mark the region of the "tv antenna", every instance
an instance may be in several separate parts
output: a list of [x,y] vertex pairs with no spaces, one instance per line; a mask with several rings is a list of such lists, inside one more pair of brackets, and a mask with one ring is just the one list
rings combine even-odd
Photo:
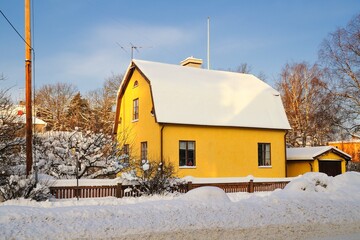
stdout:
[[[146,47],[138,46],[133,45],[130,41],[131,60],[132,60],[134,56],[134,50],[138,52],[139,54],[139,49],[144,48]],[[121,45],[117,42],[115,43],[124,51],[128,54],[130,53],[126,50],[126,48]],[[146,48],[150,48],[152,47],[148,47]]]

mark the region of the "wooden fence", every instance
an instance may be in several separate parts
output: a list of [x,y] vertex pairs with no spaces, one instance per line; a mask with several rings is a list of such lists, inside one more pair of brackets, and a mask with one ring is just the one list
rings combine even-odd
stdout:
[[[136,185],[123,185],[119,182],[117,185],[105,186],[62,186],[50,187],[50,191],[53,196],[58,199],[71,198],[77,198],[75,197],[84,198],[109,197],[109,196],[119,198],[126,197],[137,197],[142,196]],[[265,191],[272,191],[276,189],[282,189],[286,186],[289,181],[274,182],[254,182],[252,179],[248,182],[224,183],[195,183],[189,182],[185,184],[180,185],[176,191],[181,193],[185,193],[191,190],[199,187],[208,186],[214,186],[223,189],[226,193],[245,192],[251,193]]]

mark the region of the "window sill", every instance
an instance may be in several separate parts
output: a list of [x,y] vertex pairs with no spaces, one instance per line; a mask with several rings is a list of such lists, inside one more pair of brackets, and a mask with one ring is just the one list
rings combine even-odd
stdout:
[[180,169],[196,169],[196,166],[179,166]]
[[136,120],[132,120],[132,123],[138,122],[140,120],[138,119],[134,119]]
[[272,166],[258,166],[258,168],[272,168]]

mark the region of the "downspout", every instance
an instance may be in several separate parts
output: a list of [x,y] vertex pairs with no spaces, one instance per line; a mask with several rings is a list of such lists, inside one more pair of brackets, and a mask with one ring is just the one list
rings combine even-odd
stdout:
[[160,155],[161,159],[160,160],[162,164],[161,167],[162,169],[164,160],[163,153],[163,131],[165,127],[165,125],[162,125],[160,132],[160,153],[161,157]]
[[285,159],[285,177],[287,177],[287,150],[286,137],[288,133],[287,129],[284,136],[284,146],[285,144],[284,149],[285,155],[284,153]]
[[309,162],[310,168],[310,172],[313,172],[313,165],[310,163]]

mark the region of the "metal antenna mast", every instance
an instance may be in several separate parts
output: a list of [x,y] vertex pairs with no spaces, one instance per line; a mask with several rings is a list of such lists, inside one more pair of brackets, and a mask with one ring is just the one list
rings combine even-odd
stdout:
[[[151,47],[146,47],[140,46],[136,46],[131,43],[130,44],[131,53],[130,57],[131,55],[131,61],[134,57],[134,50],[138,52],[139,54],[139,50],[137,49],[146,48],[153,48]],[[124,51],[128,54],[129,54],[128,51],[124,48],[126,47],[124,47],[117,42],[115,43]]]

